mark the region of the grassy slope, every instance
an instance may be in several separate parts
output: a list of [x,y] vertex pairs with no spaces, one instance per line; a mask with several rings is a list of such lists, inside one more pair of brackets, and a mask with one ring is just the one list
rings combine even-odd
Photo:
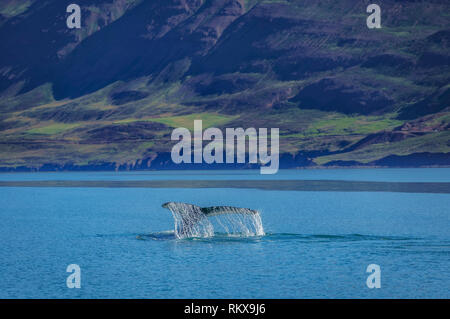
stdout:
[[[111,114],[110,118],[65,123],[51,120],[45,121],[26,116],[26,114],[38,114],[50,110],[56,111],[66,104],[78,103],[72,100],[46,103],[22,111],[14,112],[14,118],[20,120],[19,126],[2,132],[3,140],[6,144],[1,144],[0,163],[4,166],[18,166],[28,164],[38,165],[43,161],[62,164],[68,161],[80,165],[95,161],[115,161],[119,163],[133,162],[155,151],[170,151],[169,135],[173,127],[186,127],[192,130],[194,119],[203,119],[203,127],[249,127],[251,122],[255,127],[279,127],[281,134],[281,151],[294,153],[300,150],[339,150],[343,141],[348,146],[369,134],[384,130],[389,130],[404,123],[395,119],[395,114],[384,116],[351,116],[342,114],[292,108],[281,110],[273,110],[263,113],[258,112],[229,115],[216,112],[199,112],[197,107],[179,105],[171,106],[166,102],[159,102],[158,107],[151,107],[152,111],[160,110],[154,114],[142,117],[119,115],[130,105],[118,106],[111,105],[105,95],[107,91],[83,98],[82,100],[92,100],[91,104],[84,105],[77,110],[82,113],[92,110],[100,110]],[[336,155],[320,157],[315,160],[319,165],[334,160],[353,160],[368,162],[392,154],[404,155],[416,152],[448,152],[448,132],[441,132],[389,144],[375,144],[362,150]],[[158,136],[151,140],[143,139],[129,143],[125,140],[121,143],[99,143],[90,141],[86,134],[92,129],[111,125],[116,126],[143,122],[159,122],[167,125],[167,129],[154,132]],[[431,125],[439,121],[449,123],[448,115],[429,119]],[[49,102],[45,94],[41,94],[43,102]],[[150,97],[147,102],[139,103],[155,103]],[[30,149],[27,145],[39,146]]]
[[[102,161],[111,161],[119,163],[131,163],[156,152],[171,150],[170,133],[173,127],[185,127],[193,129],[193,119],[202,119],[204,127],[279,127],[281,134],[281,151],[295,153],[301,150],[312,151],[337,151],[349,146],[371,133],[392,129],[406,123],[396,119],[396,111],[409,103],[414,103],[420,95],[427,94],[436,89],[432,84],[417,80],[412,76],[397,72],[357,67],[344,70],[326,71],[314,74],[307,78],[282,81],[269,74],[257,74],[252,76],[258,81],[254,88],[232,93],[201,96],[186,92],[182,79],[176,78],[172,81],[159,80],[158,77],[137,79],[127,82],[116,82],[98,91],[76,99],[55,101],[49,83],[24,94],[13,97],[1,97],[0,102],[2,113],[0,120],[0,166],[41,165],[45,163],[74,163],[80,165]],[[305,86],[327,76],[333,76],[349,84],[356,83],[363,88],[374,88],[404,103],[396,105],[393,111],[382,115],[355,115],[301,108],[284,100],[278,108],[270,100],[275,93],[292,91],[291,96]],[[372,144],[362,149],[347,153],[317,157],[313,160],[319,165],[336,160],[352,160],[366,163],[392,154],[405,155],[417,152],[449,152],[449,132],[444,130],[397,142]],[[414,26],[394,24],[372,31],[390,41],[390,53],[417,56],[408,46],[394,46],[398,38],[408,44],[417,37],[429,35],[441,28],[425,21],[420,17],[416,17]],[[282,33],[273,35],[270,40],[280,49],[290,48],[300,41],[318,46],[318,52],[335,51],[340,54],[362,55],[359,45],[342,47],[333,37],[326,40],[314,38],[310,33],[295,33],[288,36]],[[110,142],[93,140],[90,132],[98,128],[137,125],[143,122],[153,122],[165,124],[165,128],[156,130],[146,129],[154,137]],[[335,18],[329,7],[303,7],[302,2],[294,2],[293,8],[305,19]],[[111,94],[122,90],[140,90],[150,94],[146,98],[121,105],[113,105]],[[27,8],[0,5],[0,12],[5,15],[16,15]],[[432,126],[437,122],[450,123],[449,112],[425,120]],[[342,20],[353,19],[364,21],[366,15],[355,16],[355,12],[343,15]],[[228,101],[226,106],[236,104],[236,108],[218,106],[222,100]],[[251,9],[258,1],[246,0],[246,6]],[[387,26],[392,18],[387,18],[382,24]],[[371,37],[365,30],[360,36]],[[209,102],[218,107],[204,106]],[[239,110],[239,105],[250,105]],[[435,74],[437,81],[441,75]]]
[[231,116],[222,114],[210,113],[205,113],[196,113],[185,115],[173,116],[157,117],[151,118],[137,119],[131,118],[118,121],[113,124],[133,123],[132,122],[148,121],[162,123],[172,128],[184,127],[192,131],[194,130],[194,120],[202,120],[202,125],[203,129],[211,127],[223,126],[224,125],[238,116]]
[[357,161],[363,163],[368,163],[381,158],[391,155],[406,155],[414,153],[429,152],[433,153],[437,152],[446,153],[450,153],[450,146],[448,142],[450,139],[450,134],[449,130],[444,132],[432,133],[422,136],[411,138],[394,143],[380,143],[371,145],[363,149],[341,154],[318,157],[315,161],[318,164],[324,164],[328,162],[337,160],[350,161]]
[[[15,127],[2,132],[2,140],[5,144],[0,144],[0,162],[2,166],[39,165],[42,161],[62,164],[68,162],[83,165],[97,161],[114,161],[118,163],[131,163],[148,155],[153,152],[170,150],[170,132],[175,127],[185,127],[192,130],[194,119],[203,119],[203,127],[279,127],[281,135],[281,151],[295,153],[300,150],[324,150],[335,151],[342,148],[342,143],[348,146],[356,142],[368,134],[391,129],[405,123],[395,119],[395,114],[380,116],[355,116],[311,110],[305,110],[294,107],[281,110],[269,110],[265,112],[247,112],[240,114],[229,115],[215,111],[202,111],[196,107],[170,103],[164,99],[155,101],[151,97],[138,103],[152,105],[147,115],[140,117],[134,113],[122,115],[133,103],[120,106],[111,105],[106,95],[106,91],[81,98],[92,102],[76,107],[80,114],[94,110],[110,114],[101,119],[70,122],[65,123],[52,120],[38,120],[27,115],[59,110],[64,105],[81,103],[75,100],[53,101],[44,94],[40,94],[43,104],[13,113],[15,117],[9,117],[6,121],[16,120],[20,123]],[[361,150],[343,154],[318,157],[314,162],[321,164],[336,160],[354,160],[362,162],[369,162],[391,154],[405,155],[416,152],[450,152],[447,142],[450,138],[448,132],[440,132],[393,143],[375,144]],[[166,129],[155,131],[156,137],[150,140],[145,139],[129,142],[101,143],[90,141],[86,132],[109,125],[116,126],[143,122],[157,122],[167,125]],[[428,120],[432,126],[439,122],[450,123],[449,112],[437,118],[432,117]],[[145,107],[138,109],[141,114],[145,112]]]

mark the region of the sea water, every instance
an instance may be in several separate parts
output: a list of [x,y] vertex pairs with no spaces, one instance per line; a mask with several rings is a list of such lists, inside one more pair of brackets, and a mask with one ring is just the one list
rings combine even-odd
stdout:
[[[283,191],[230,188],[223,189],[131,188],[88,188],[0,187],[0,298],[450,298],[450,266],[450,194],[371,192],[317,192]],[[174,233],[174,220],[169,210],[162,208],[161,204],[170,201],[185,202],[203,206],[229,205],[259,210],[264,234],[232,234],[217,227],[212,236],[177,239]],[[263,178],[251,171],[178,172],[84,173],[36,173],[0,174],[0,181],[29,180],[97,180],[256,179]],[[449,169],[410,169],[390,170],[367,169],[363,170],[318,170],[282,171],[272,179],[308,179],[443,182],[450,182]],[[378,264],[381,269],[381,289],[369,289],[366,284],[368,264]],[[81,268],[81,289],[68,289],[66,267],[75,263]]]

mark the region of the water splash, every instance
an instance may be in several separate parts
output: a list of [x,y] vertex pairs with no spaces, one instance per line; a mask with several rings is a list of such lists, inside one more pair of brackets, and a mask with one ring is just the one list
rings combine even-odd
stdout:
[[260,214],[258,211],[243,208],[223,206],[204,208],[194,205],[183,203],[170,202],[166,203],[164,207],[168,208],[172,213],[175,225],[174,230],[175,235],[177,239],[195,237],[213,237],[216,228],[230,236],[248,237],[251,236],[264,236],[264,231]]

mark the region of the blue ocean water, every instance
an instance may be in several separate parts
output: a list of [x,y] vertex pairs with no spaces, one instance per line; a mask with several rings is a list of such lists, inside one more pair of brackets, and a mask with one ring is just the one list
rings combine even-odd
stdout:
[[[275,191],[235,188],[219,189],[72,188],[0,187],[0,298],[449,298],[450,276],[450,194],[395,193],[385,192],[321,192]],[[365,169],[361,170],[318,170],[284,171],[273,177],[263,177],[251,171],[172,172],[94,173],[38,173],[0,174],[0,180],[95,180],[196,179],[318,179],[396,181],[450,181],[449,169],[413,169],[391,170]],[[248,237],[230,236],[222,232],[210,238],[175,239],[173,234],[174,222],[171,213],[160,205],[169,201],[189,202],[200,206],[227,205],[260,209],[265,236]],[[369,289],[366,285],[368,264],[378,264],[381,268],[381,289]],[[77,263],[81,268],[81,289],[68,289],[66,266]]]

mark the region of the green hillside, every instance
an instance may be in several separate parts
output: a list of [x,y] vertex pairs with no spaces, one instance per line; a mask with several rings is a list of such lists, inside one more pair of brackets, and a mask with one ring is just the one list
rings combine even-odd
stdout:
[[175,127],[193,128],[194,119],[202,119],[204,127],[255,127],[280,128],[280,152],[295,159],[284,167],[317,166],[390,165],[388,159],[394,156],[414,158],[417,154],[428,153],[427,161],[418,160],[417,165],[450,165],[450,4],[446,1],[421,2],[407,1],[382,1],[382,29],[367,29],[366,1],[303,1],[214,0],[206,1],[87,1],[83,8],[84,24],[81,30],[68,30],[65,25],[65,1],[34,2],[8,0],[0,5],[0,40],[0,167],[4,169],[101,169],[153,168],[152,161],[171,150],[170,134]]

